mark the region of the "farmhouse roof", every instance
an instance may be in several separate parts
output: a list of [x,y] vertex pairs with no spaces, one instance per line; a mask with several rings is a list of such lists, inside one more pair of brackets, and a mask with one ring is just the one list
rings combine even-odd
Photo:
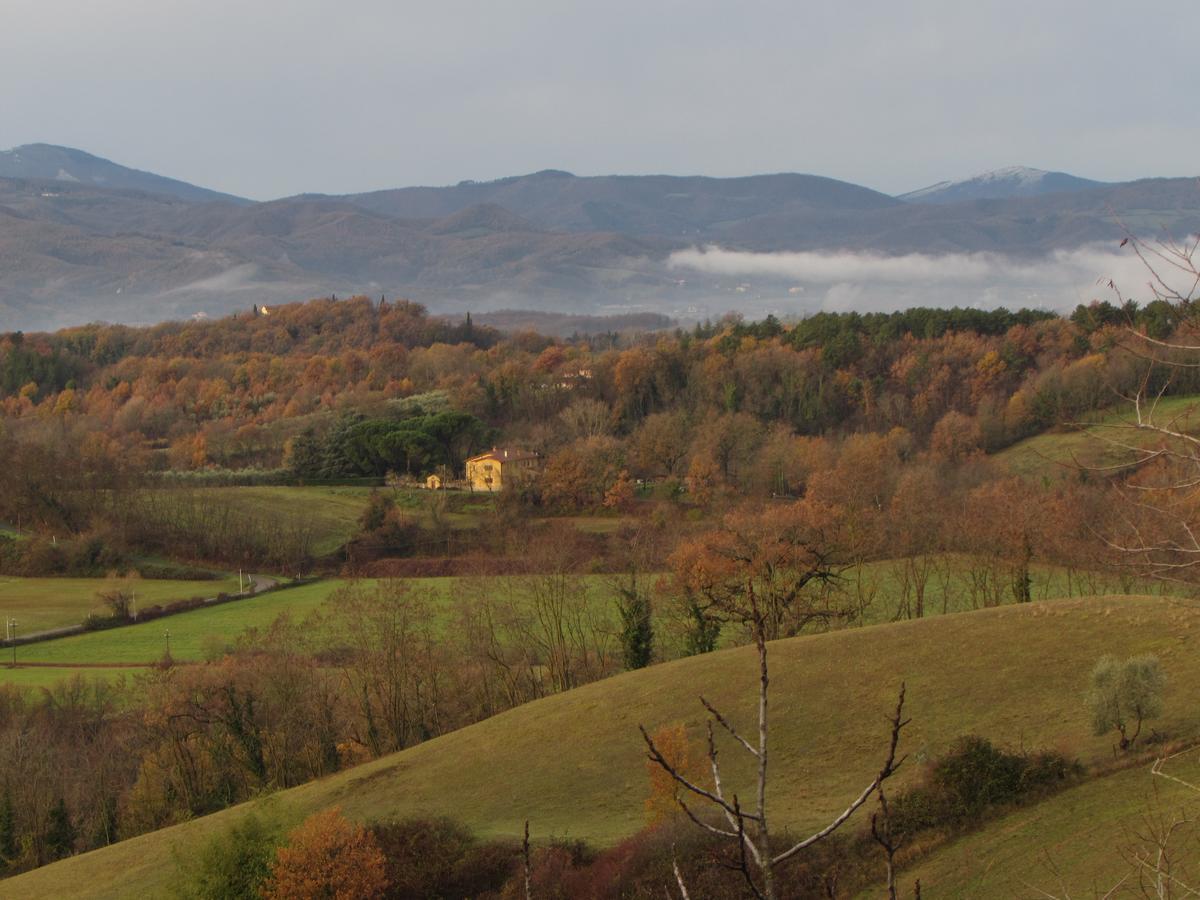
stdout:
[[493,447],[492,450],[468,459],[468,462],[491,460],[503,463],[539,458],[539,453],[528,451]]

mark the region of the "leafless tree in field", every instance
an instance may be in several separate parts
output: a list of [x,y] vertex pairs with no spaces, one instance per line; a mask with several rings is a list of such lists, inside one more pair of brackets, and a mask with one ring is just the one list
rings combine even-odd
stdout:
[[[775,867],[828,836],[842,826],[901,765],[903,758],[897,759],[897,749],[901,731],[908,721],[902,718],[905,690],[902,684],[895,711],[890,718],[890,736],[884,761],[878,773],[848,806],[825,826],[778,853],[773,845],[767,810],[768,762],[768,693],[769,681],[766,627],[768,611],[763,609],[752,590],[744,600],[748,621],[757,650],[759,669],[757,742],[752,742],[741,735],[724,714],[701,696],[700,701],[708,713],[708,753],[712,782],[711,788],[698,784],[674,767],[659,749],[644,727],[640,730],[647,746],[649,759],[669,774],[683,789],[678,802],[684,813],[700,828],[735,842],[738,850],[738,865],[753,896],[762,900],[773,900],[777,897]],[[755,796],[749,808],[744,807],[737,793],[728,793],[722,779],[716,743],[714,726],[719,727],[756,760]],[[707,806],[709,810],[720,814],[716,825],[687,799]],[[686,888],[676,866],[676,878],[686,898]]]

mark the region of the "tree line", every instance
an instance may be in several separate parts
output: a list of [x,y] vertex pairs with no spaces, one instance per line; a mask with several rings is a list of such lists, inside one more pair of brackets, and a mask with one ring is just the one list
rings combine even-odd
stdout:
[[[721,416],[742,416],[764,429],[784,427],[803,437],[907,428],[922,445],[951,412],[971,419],[989,452],[1056,424],[1074,421],[1138,388],[1143,360],[1123,349],[1122,336],[1129,327],[1157,335],[1184,327],[1184,320],[1154,304],[1093,304],[1065,319],[1036,311],[914,310],[891,314],[823,313],[791,323],[730,317],[692,329],[620,336],[616,341],[509,334],[430,316],[415,303],[381,304],[358,298],[281,306],[267,315],[137,328],[93,326],[50,334],[0,336],[0,412],[8,432],[33,435],[50,423],[62,430],[104,435],[149,469],[282,468],[298,444],[304,465],[316,465],[307,451],[341,426],[344,415],[395,419],[395,402],[410,399],[432,413],[448,409],[473,416],[508,440],[549,456],[582,437],[608,436],[626,444],[654,416],[672,414],[692,428]],[[1154,374],[1151,389],[1185,394],[1200,387],[1194,368]],[[439,449],[419,437],[404,438],[409,457],[439,455]],[[420,399],[437,396],[437,408]]]

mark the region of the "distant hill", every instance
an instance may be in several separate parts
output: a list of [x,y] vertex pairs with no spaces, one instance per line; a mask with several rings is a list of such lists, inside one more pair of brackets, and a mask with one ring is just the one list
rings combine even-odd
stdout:
[[[1194,179],[1154,179],[1110,185],[1034,170],[1010,170],[918,192],[901,199],[835,179],[788,173],[729,178],[654,175],[580,177],[556,170],[442,187],[415,187],[341,196],[311,194],[255,203],[130,168],[69,148],[34,143],[0,155],[0,330],[50,328],[97,320],[145,323],[313,297],[361,293],[411,297],[442,313],[515,309],[589,315],[660,314],[685,321],[737,310],[751,316],[795,314],[821,308],[821,291],[801,295],[777,277],[680,271],[667,264],[672,252],[704,244],[742,251],[858,251],[877,255],[975,253],[1033,257],[1123,237],[1125,227],[1148,234],[1200,232],[1200,184]],[[990,295],[990,302],[1023,305],[1030,297]]]
[[1015,166],[990,171],[970,178],[953,181],[944,181],[898,196],[900,200],[917,203],[952,203],[966,200],[995,199],[1039,196],[1045,194],[1084,190],[1108,186],[1107,183],[1087,179],[1061,172],[1053,172],[1027,167]]
[[898,205],[894,198],[860,186],[814,175],[780,174],[730,178],[664,176],[608,176],[580,177],[554,170],[485,182],[464,182],[454,186],[405,188],[344,196],[339,198],[379,213],[402,218],[442,217],[482,204],[498,205],[544,229],[563,231],[604,231],[687,239],[719,232],[723,224],[765,215],[813,211],[876,210]]
[[674,280],[660,263],[674,244],[607,233],[543,232],[500,207],[479,207],[433,221],[395,219],[333,198],[301,197],[255,204],[191,203],[162,195],[110,191],[76,183],[0,180],[0,330],[58,327],[97,319],[144,323],[202,313],[212,315],[258,303],[274,303],[333,294],[407,294],[454,311],[515,307],[569,308],[602,305],[614,290],[653,290]]
[[118,190],[133,190],[167,195],[194,202],[221,200],[239,203],[249,202],[242,199],[155,174],[126,167],[76,149],[36,142],[0,152],[0,177],[45,180],[88,185]]

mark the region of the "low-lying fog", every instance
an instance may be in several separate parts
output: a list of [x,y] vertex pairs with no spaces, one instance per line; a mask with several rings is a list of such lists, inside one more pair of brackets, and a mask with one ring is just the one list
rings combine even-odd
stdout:
[[[991,253],[882,255],[868,252],[743,252],[712,246],[676,251],[667,262],[687,292],[706,295],[704,313],[716,313],[716,306],[728,296],[730,306],[753,318],[771,312],[782,316],[810,314],[817,311],[890,311],[914,306],[1029,307],[1068,312],[1080,303],[1117,299],[1110,282],[1126,296],[1145,302],[1154,298],[1148,286],[1151,274],[1129,247],[1121,249],[1108,245],[1093,245],[1071,250],[1061,250],[1040,258],[1010,257]],[[1168,282],[1182,279],[1164,263],[1158,269]]]

